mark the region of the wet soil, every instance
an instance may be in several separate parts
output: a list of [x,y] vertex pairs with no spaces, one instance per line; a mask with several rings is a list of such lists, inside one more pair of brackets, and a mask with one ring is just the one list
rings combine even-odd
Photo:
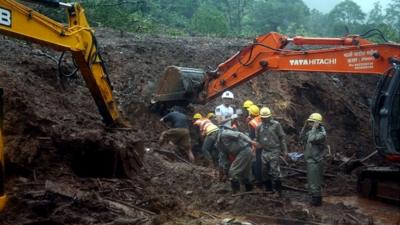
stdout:
[[[158,78],[163,72],[166,66],[173,65],[200,68],[215,67],[252,40],[231,39],[149,36],[126,34],[121,38],[120,32],[107,29],[98,29],[97,34],[114,88],[115,98],[124,114],[134,125],[134,129],[127,131],[105,129],[94,103],[81,78],[65,79],[58,77],[56,64],[51,58],[57,58],[59,53],[34,45],[0,36],[0,85],[5,88],[5,104],[6,114],[4,127],[7,167],[7,189],[9,200],[6,210],[0,215],[0,224],[214,224],[220,224],[224,218],[235,218],[260,224],[290,224],[291,219],[306,223],[341,224],[358,224],[355,220],[345,215],[350,214],[363,224],[367,224],[370,216],[368,212],[357,210],[357,206],[349,206],[340,202],[325,201],[322,208],[309,207],[307,195],[301,191],[305,189],[305,175],[293,175],[293,171],[284,168],[284,184],[298,189],[298,191],[286,190],[282,199],[258,194],[235,197],[230,196],[229,184],[219,182],[212,168],[188,164],[160,151],[174,151],[174,146],[159,147],[156,141],[159,135],[167,127],[159,122],[160,115],[150,113],[148,109],[150,97]],[[365,156],[374,150],[370,126],[369,107],[378,77],[314,73],[267,73],[259,76],[232,90],[237,97],[235,104],[239,107],[244,99],[251,99],[259,104],[268,105],[272,110],[275,118],[282,123],[287,134],[290,152],[301,151],[296,137],[309,113],[318,111],[324,114],[331,154],[326,159],[326,173],[333,175],[326,178],[324,196],[355,196],[355,175],[347,175],[341,172],[339,156]],[[122,152],[134,149],[139,140],[143,142],[145,149],[142,168],[135,175],[119,174],[117,169],[109,167],[115,159],[109,152]],[[217,99],[205,105],[193,107],[203,113],[211,110],[221,102]],[[305,169],[304,162],[291,162],[290,167]],[[391,224],[376,220],[374,224]],[[370,162],[378,162],[376,157]]]

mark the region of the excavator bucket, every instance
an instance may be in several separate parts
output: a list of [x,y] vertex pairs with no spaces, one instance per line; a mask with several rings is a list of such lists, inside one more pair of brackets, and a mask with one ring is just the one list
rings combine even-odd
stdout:
[[167,67],[163,75],[161,76],[157,85],[155,93],[152,98],[153,108],[156,111],[174,106],[175,105],[185,106],[193,102],[197,102],[199,93],[202,89],[205,73],[203,70],[194,68],[180,67],[175,66]]

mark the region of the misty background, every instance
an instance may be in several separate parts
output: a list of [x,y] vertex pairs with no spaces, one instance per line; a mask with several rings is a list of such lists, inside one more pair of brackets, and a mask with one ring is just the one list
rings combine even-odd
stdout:
[[[339,3],[344,0],[326,0],[322,1],[318,0],[303,0],[307,5],[309,7],[312,9],[316,9],[322,12],[323,13],[327,13],[335,7],[335,5],[339,4]],[[368,13],[370,11],[374,8],[374,4],[375,2],[379,2],[383,7],[383,8],[387,8],[387,7],[391,1],[389,0],[378,0],[380,1],[374,0],[356,0],[358,1],[353,1],[361,7],[361,9],[364,13]]]
[[[95,27],[108,27],[120,30],[121,35],[125,32],[145,33],[175,36],[201,36],[224,37],[253,37],[273,31],[282,33],[291,36],[297,35],[312,36],[341,36],[349,34],[363,34],[374,29],[371,35],[364,36],[376,42],[384,42],[388,40],[400,42],[400,0],[384,0],[376,1],[360,0],[356,1],[350,0],[222,0],[84,0],[80,2],[85,9],[91,25]],[[59,21],[65,21],[65,15],[61,12],[39,6],[35,6],[37,9]]]

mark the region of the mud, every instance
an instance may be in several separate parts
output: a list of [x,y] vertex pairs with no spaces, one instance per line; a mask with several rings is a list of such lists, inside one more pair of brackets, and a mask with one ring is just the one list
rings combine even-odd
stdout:
[[[39,50],[54,58],[58,56],[57,52],[20,41],[0,37],[0,85],[5,87],[6,117],[4,130],[5,134],[7,167],[7,190],[10,200],[5,212],[0,215],[0,224],[211,224],[219,224],[225,218],[247,219],[259,224],[271,222],[275,217],[315,223],[336,224],[357,224],[344,215],[351,214],[364,224],[368,222],[368,213],[338,202],[324,202],[323,208],[314,208],[307,205],[307,194],[289,190],[284,191],[284,199],[276,199],[268,195],[247,195],[240,197],[231,197],[228,183],[219,183],[212,169],[185,163],[156,150],[174,150],[171,146],[160,148],[156,142],[159,135],[166,127],[159,122],[160,115],[150,113],[147,107],[157,79],[168,65],[202,68],[213,68],[251,41],[240,39],[182,38],[128,34],[121,38],[119,32],[106,29],[98,29],[97,34],[114,88],[114,93],[123,113],[135,126],[132,131],[110,130],[105,128],[87,89],[80,77],[66,80],[58,78],[56,66],[53,60],[38,53]],[[324,195],[345,196],[355,195],[355,175],[344,175],[337,166],[342,162],[335,157],[339,154],[349,157],[354,154],[362,157],[373,151],[368,109],[378,77],[295,73],[269,73],[260,76],[232,90],[237,97],[235,102],[239,107],[244,99],[249,99],[272,108],[275,118],[281,122],[289,137],[289,151],[300,151],[297,135],[308,115],[316,111],[321,112],[325,118],[331,152],[326,161],[326,172],[334,175],[326,179]],[[134,149],[140,139],[145,145],[144,165],[137,175],[118,174],[118,168],[109,168],[110,162],[116,159],[108,153],[116,150],[120,152]],[[304,174],[284,178],[283,184],[305,190]],[[203,106],[193,106],[197,110],[205,114],[220,102],[216,100]],[[301,161],[289,165],[303,170],[306,165]],[[284,175],[291,175],[292,171],[284,170]],[[271,216],[268,221],[260,216]]]
[[356,208],[358,212],[374,217],[377,223],[388,224],[392,224],[390,223],[396,224],[400,223],[400,217],[399,208],[392,205],[381,202],[374,201],[361,197],[356,196],[336,197],[332,197],[326,198],[326,201],[333,204],[337,204],[341,203],[348,207],[352,207]]

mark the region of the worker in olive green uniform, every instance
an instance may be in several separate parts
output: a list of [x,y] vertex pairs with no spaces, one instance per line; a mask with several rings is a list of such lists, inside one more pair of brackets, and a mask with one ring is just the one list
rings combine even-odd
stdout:
[[[233,194],[237,193],[240,189],[240,182],[245,185],[245,191],[250,191],[254,188],[250,180],[251,173],[252,159],[252,145],[256,145],[257,143],[249,138],[248,136],[240,132],[229,129],[220,129],[218,135],[216,142],[216,146],[220,152],[219,158],[220,172],[224,175],[228,175],[230,180]],[[229,154],[235,157],[232,163],[230,163],[229,158]]]
[[278,121],[273,120],[271,112],[268,107],[263,107],[260,111],[260,115],[262,122],[256,129],[256,140],[259,144],[262,150],[263,177],[266,191],[273,191],[279,195],[277,196],[281,196],[282,192],[281,176],[280,167],[280,156],[282,153],[286,159],[287,155],[287,151],[286,136],[284,132],[282,127]]
[[304,148],[304,157],[307,164],[307,176],[309,193],[311,196],[311,205],[318,206],[322,205],[322,199],[321,195],[323,178],[323,161],[325,145],[326,137],[326,132],[322,124],[322,118],[321,114],[317,113],[313,113],[306,121],[304,126],[300,134],[300,140]]

